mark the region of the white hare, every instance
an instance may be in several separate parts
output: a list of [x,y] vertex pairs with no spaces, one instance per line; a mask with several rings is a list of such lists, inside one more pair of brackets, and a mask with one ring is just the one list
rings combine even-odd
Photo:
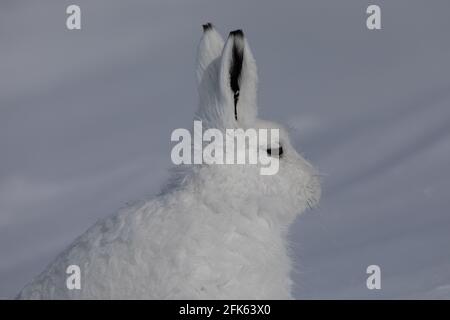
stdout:
[[[279,158],[279,172],[273,175],[261,175],[257,165],[192,165],[176,171],[169,187],[157,197],[141,205],[129,208],[98,222],[80,237],[37,277],[20,292],[18,298],[62,299],[291,299],[291,266],[286,235],[289,226],[298,214],[317,203],[320,196],[319,181],[312,166],[301,157],[290,144],[287,134],[278,124],[257,119],[257,75],[255,61],[242,31],[238,30],[230,33],[226,44],[211,24],[206,24],[199,47],[197,71],[200,101],[197,117],[208,128],[280,128],[280,137],[277,150],[271,150],[271,146],[260,146],[260,151]],[[67,275],[66,270],[69,265],[79,265],[81,272],[81,288],[69,290],[66,285]]]

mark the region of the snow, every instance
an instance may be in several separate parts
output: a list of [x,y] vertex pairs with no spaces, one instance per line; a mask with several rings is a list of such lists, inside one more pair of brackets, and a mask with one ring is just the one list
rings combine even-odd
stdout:
[[[174,128],[190,127],[197,102],[194,66],[196,46],[201,34],[201,24],[211,19],[222,33],[239,28],[244,28],[259,67],[259,106],[261,116],[287,124],[298,148],[323,174],[323,193],[319,208],[305,213],[291,229],[292,253],[296,263],[294,296],[300,298],[450,298],[450,196],[450,73],[448,32],[450,25],[447,15],[450,5],[447,1],[435,1],[432,5],[419,1],[378,1],[382,11],[382,31],[368,31],[365,27],[366,1],[284,1],[280,3],[255,1],[230,3],[191,1],[95,1],[79,0],[83,22],[81,31],[65,31],[65,3],[12,1],[0,3],[0,39],[2,43],[0,75],[0,297],[12,297],[62,250],[97,220],[114,212],[128,202],[155,194],[168,176],[166,170],[170,165],[170,134]],[[380,265],[382,273],[382,290],[366,289],[366,267],[371,264]]]

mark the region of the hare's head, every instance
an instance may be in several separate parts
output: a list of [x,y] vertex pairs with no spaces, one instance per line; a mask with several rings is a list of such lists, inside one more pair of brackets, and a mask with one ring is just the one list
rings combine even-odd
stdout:
[[[299,212],[308,207],[312,207],[317,203],[320,196],[320,190],[319,181],[313,167],[299,155],[291,144],[286,130],[279,124],[259,119],[257,115],[257,71],[256,64],[246,38],[241,30],[232,31],[225,42],[212,25],[208,23],[203,26],[204,33],[199,46],[196,72],[199,90],[199,109],[196,115],[197,119],[202,121],[203,130],[212,128],[220,130],[226,138],[228,129],[240,129],[241,132],[253,128],[257,132],[263,132],[256,144],[247,143],[242,146],[237,146],[237,153],[242,152],[249,157],[250,151],[256,151],[263,157],[259,158],[257,164],[210,165],[208,170],[215,170],[215,176],[222,179],[221,188],[227,189],[226,193],[231,193],[245,201],[252,198],[258,198],[260,203],[269,210],[273,209],[292,212]],[[259,160],[265,158],[270,159],[276,159],[278,163],[277,171],[270,174],[262,174],[261,168],[268,166],[266,161],[263,165]],[[271,129],[277,129],[277,134],[272,138]],[[227,147],[223,152],[225,158],[230,153]]]

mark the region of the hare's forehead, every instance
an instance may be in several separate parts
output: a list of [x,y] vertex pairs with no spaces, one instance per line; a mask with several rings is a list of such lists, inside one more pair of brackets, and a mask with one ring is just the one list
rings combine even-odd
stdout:
[[286,129],[280,124],[273,122],[265,120],[257,119],[255,122],[254,126],[258,131],[261,129],[265,129],[264,132],[266,134],[259,134],[260,144],[268,144],[266,145],[275,144],[284,144],[289,142],[289,137]]
[[257,130],[262,129],[266,129],[270,132],[274,130],[279,133],[280,140],[284,140],[288,139],[288,134],[286,129],[282,125],[275,122],[259,119],[257,119],[254,125]]

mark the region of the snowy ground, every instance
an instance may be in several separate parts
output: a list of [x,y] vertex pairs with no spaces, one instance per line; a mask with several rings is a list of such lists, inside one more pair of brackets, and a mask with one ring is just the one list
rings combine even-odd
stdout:
[[[320,208],[303,215],[292,228],[292,250],[297,266],[295,295],[299,298],[450,298],[450,40],[449,1],[370,1],[382,8],[382,31],[368,31],[365,26],[365,10],[370,2],[360,0],[324,1],[161,1],[77,0],[82,9],[82,31],[70,32],[65,29],[65,9],[72,1],[34,1],[2,0],[0,8],[0,297],[12,297],[62,249],[99,218],[114,212],[128,202],[154,194],[167,176],[166,170],[170,165],[170,133],[174,128],[190,127],[197,100],[193,64],[202,22],[213,21],[223,33],[243,27],[259,65],[260,85],[260,115],[289,124],[298,147],[324,174],[324,191]],[[366,266],[378,264],[382,271],[382,291],[366,289]]]

